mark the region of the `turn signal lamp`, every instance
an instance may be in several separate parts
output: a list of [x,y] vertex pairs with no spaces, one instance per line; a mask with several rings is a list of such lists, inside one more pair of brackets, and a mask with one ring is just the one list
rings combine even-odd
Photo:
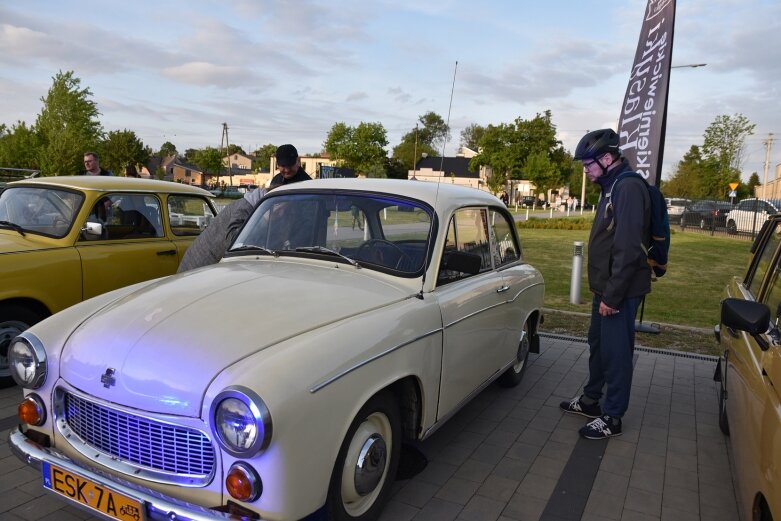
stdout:
[[25,399],[18,407],[18,416],[21,422],[31,425],[38,426],[42,425],[45,421],[46,417],[45,409],[40,398],[34,394],[30,394]]
[[262,492],[262,483],[258,475],[253,468],[246,464],[241,462],[237,462],[232,465],[226,477],[226,488],[231,497],[239,501],[246,502],[252,502],[258,499]]

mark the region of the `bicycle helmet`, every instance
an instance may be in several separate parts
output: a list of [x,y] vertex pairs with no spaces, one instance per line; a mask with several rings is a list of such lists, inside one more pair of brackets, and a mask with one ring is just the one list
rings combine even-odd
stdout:
[[619,147],[619,137],[613,129],[602,129],[590,132],[581,139],[577,146],[574,158],[575,160],[594,159],[606,153],[620,154]]

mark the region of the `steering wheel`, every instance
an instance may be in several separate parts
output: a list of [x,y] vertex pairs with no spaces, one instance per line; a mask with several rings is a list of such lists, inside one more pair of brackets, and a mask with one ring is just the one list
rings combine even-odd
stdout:
[[[398,258],[393,268],[397,270],[405,258],[412,266],[412,260],[406,252],[395,243],[382,239],[369,239],[358,247],[357,254],[358,257],[362,257],[361,251],[379,245],[384,245],[389,246],[398,253]],[[382,248],[371,253],[376,254],[379,263],[385,264]]]

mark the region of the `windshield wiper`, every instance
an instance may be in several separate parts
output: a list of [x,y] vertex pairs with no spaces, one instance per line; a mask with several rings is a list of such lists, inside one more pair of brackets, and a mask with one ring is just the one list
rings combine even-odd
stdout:
[[228,253],[241,252],[261,252],[267,254],[267,255],[278,256],[278,253],[275,251],[258,245],[243,244],[229,250],[228,249]]
[[316,253],[327,254],[339,257],[343,259],[352,265],[361,268],[357,261],[329,248],[321,246],[304,246],[295,248],[295,251],[299,252],[311,252]]
[[0,220],[0,227],[3,227],[12,229],[16,231],[22,235],[22,236],[26,236],[25,232],[24,234],[24,229],[19,225],[10,221]]

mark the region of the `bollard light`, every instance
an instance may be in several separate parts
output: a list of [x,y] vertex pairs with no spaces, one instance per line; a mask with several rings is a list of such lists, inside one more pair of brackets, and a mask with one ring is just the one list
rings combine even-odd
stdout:
[[584,243],[581,241],[575,241],[573,251],[570,296],[570,304],[580,304],[581,283],[582,277],[583,253],[583,249]]

